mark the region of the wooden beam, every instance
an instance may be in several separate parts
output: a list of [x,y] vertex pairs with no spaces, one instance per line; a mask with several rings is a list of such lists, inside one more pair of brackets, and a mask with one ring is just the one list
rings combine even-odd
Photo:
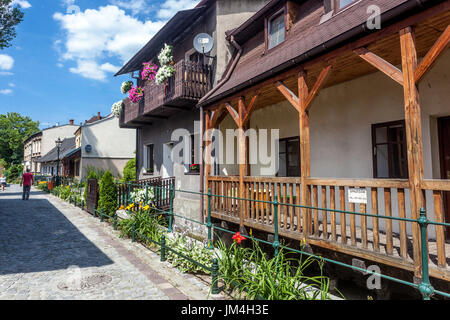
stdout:
[[252,113],[254,108],[255,108],[256,103],[255,103],[259,95],[259,92],[253,96],[253,97],[249,105],[247,106],[245,115],[242,121],[245,126],[246,124],[250,118],[251,113]]
[[332,65],[328,65],[327,67],[323,68],[317,79],[306,100],[303,107],[304,107],[306,111],[308,111],[314,98],[318,95],[318,93],[324,85],[326,81],[326,80],[330,74],[331,68],[332,70]]
[[293,106],[300,112],[301,107],[300,106],[299,99],[285,84],[281,81],[276,81],[274,84],[275,86],[291,104]]
[[240,126],[240,120],[238,112],[237,112],[229,102],[226,102],[225,104],[226,108],[233,119],[238,127]]
[[433,65],[441,55],[448,47],[450,40],[450,25],[449,25],[434,44],[424,57],[415,71],[414,75],[416,83],[419,83],[425,74],[431,69]]
[[[410,187],[411,209],[411,217],[418,220],[421,207],[423,206],[421,185],[424,175],[421,118],[419,96],[418,88],[415,79],[415,73],[417,66],[417,55],[413,31],[411,27],[400,30],[400,42],[402,59],[404,97],[406,136],[407,144],[407,155]],[[422,268],[419,226],[415,222],[412,226],[413,238],[414,273],[417,278],[421,278],[421,274]]]
[[[211,128],[216,128],[219,123],[223,120],[224,117],[221,117],[222,115],[225,111],[225,107],[226,106],[222,105],[220,107],[215,110],[212,116],[209,126]],[[220,122],[219,121],[220,118]]]
[[206,136],[205,143],[205,152],[204,159],[201,161],[205,161],[204,167],[205,187],[206,192],[210,187],[209,183],[209,179],[211,172],[211,135],[209,129],[211,129],[210,125],[211,123],[211,115],[209,111],[207,111],[206,110],[204,120],[205,118],[205,138]]
[[403,86],[403,76],[402,71],[385,60],[363,47],[354,50],[355,53],[361,58],[385,74],[398,83]]

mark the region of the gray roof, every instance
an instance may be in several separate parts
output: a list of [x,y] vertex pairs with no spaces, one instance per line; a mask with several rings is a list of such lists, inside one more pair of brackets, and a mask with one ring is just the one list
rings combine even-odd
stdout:
[[[75,137],[70,137],[72,138],[68,138],[64,139],[60,148],[59,158],[60,160],[64,158],[65,156],[77,148],[76,147]],[[37,162],[45,163],[46,162],[54,162],[58,160],[58,155],[56,145],[53,149],[39,159]]]

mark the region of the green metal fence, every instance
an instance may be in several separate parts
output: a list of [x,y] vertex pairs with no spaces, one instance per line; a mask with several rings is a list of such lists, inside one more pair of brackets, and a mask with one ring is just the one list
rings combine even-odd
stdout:
[[[169,233],[173,232],[173,226],[174,218],[180,218],[206,227],[207,231],[208,243],[204,250],[209,250],[214,248],[212,238],[212,233],[216,230],[233,234],[236,232],[212,224],[211,209],[211,198],[218,197],[232,199],[240,201],[247,201],[271,204],[274,208],[274,241],[271,242],[251,236],[246,237],[261,243],[271,245],[274,249],[274,254],[277,255],[281,249],[316,258],[324,261],[371,275],[375,275],[388,280],[415,288],[420,292],[424,300],[429,300],[434,295],[438,295],[446,298],[450,298],[450,293],[437,290],[434,289],[430,282],[429,271],[427,236],[427,229],[429,225],[450,226],[450,224],[431,221],[427,218],[425,209],[421,208],[419,219],[413,219],[379,215],[326,208],[305,206],[274,201],[259,200],[212,194],[210,189],[205,193],[183,190],[175,190],[173,184],[169,191],[170,203],[170,208],[167,210],[153,208],[161,214],[166,215],[169,221],[169,225],[167,231]],[[316,255],[305,251],[292,248],[282,245],[279,240],[278,219],[278,209],[280,205],[332,212],[395,220],[417,223],[420,227],[421,245],[422,278],[419,284],[407,281],[365,269],[335,260]],[[176,192],[182,193],[193,194],[207,197],[207,221],[206,223],[185,217],[174,212],[173,209],[173,202]],[[166,252],[170,251],[186,259],[202,268],[211,272],[212,276],[212,287],[211,292],[214,294],[218,293],[218,270],[219,268],[217,259],[213,259],[211,266],[206,266],[174,250],[166,245],[165,236],[158,242],[148,238],[143,235],[136,232],[133,227],[132,237],[132,241],[136,241],[137,238],[145,239],[161,247],[161,261],[166,261]],[[117,214],[112,217],[104,215],[102,211],[95,210],[94,216],[98,217],[102,222],[106,216],[113,219],[115,230],[117,227]],[[159,188],[157,185],[150,188]],[[274,199],[278,199],[276,193]]]

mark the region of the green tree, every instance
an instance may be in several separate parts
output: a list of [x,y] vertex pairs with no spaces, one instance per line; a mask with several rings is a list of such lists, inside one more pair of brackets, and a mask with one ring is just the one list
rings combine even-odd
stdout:
[[16,36],[15,26],[20,23],[23,19],[24,13],[16,6],[12,4],[13,0],[0,0],[0,50],[11,46],[11,42]]
[[23,172],[23,165],[21,164],[13,164],[15,165],[11,165],[8,169],[7,181],[13,183],[19,183],[18,179],[20,179]]
[[5,114],[0,114],[0,157],[4,159],[9,164],[16,163],[22,163],[24,154],[24,142],[32,134],[39,132],[39,122],[32,121],[30,117],[21,115],[14,112]]
[[117,190],[115,182],[112,174],[109,170],[105,172],[100,182],[99,197],[98,209],[103,210],[103,213],[112,216],[118,208],[117,201]]
[[130,159],[126,164],[123,170],[123,177],[122,181],[125,182],[135,181],[136,179],[136,160],[134,159]]

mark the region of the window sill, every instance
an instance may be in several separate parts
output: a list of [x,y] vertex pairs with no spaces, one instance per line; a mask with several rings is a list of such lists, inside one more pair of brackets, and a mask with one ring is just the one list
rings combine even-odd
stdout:
[[200,175],[200,172],[185,172],[184,175],[196,175],[194,176]]
[[146,176],[154,176],[155,174],[154,173],[150,173],[144,172],[143,175]]

